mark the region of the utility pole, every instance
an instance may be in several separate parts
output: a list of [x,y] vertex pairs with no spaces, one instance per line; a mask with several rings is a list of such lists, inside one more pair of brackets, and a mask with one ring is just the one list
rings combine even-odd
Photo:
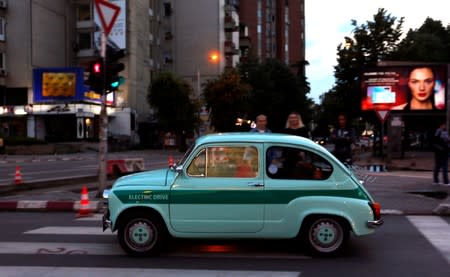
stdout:
[[106,187],[107,177],[107,159],[108,145],[107,141],[108,139],[107,135],[108,131],[108,119],[106,107],[106,63],[106,37],[105,32],[102,32],[101,41],[101,55],[103,62],[103,81],[103,90],[101,96],[100,124],[99,137],[99,170],[98,174],[99,180],[99,187],[97,193],[98,198],[102,195],[103,191]]
[[99,178],[99,186],[97,194],[97,198],[101,196],[106,186],[107,176],[107,153],[108,151],[107,146],[108,120],[106,106],[106,94],[109,87],[107,84],[107,63],[106,46],[107,38],[111,30],[120,11],[120,7],[104,0],[95,0],[95,6],[101,22],[102,27],[101,44],[101,55],[103,62],[103,85],[101,93],[101,105],[100,118],[99,149],[99,170],[98,174]]

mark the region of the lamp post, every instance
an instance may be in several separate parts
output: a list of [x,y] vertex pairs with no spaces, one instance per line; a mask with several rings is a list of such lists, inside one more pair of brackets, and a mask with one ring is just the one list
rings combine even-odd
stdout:
[[[211,65],[219,64],[220,60],[220,56],[219,51],[215,50],[212,50],[208,52],[207,58],[208,64],[213,64]],[[198,98],[201,94],[201,76],[200,65],[198,65],[197,68],[196,76],[197,86],[197,96]],[[205,109],[202,106],[202,110],[200,112],[200,118],[203,123],[202,124],[205,128],[206,131],[206,126],[209,116]]]

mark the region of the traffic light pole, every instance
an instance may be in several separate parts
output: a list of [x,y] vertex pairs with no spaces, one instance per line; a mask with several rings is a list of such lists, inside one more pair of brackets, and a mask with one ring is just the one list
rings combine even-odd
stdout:
[[101,55],[103,62],[103,89],[101,95],[100,125],[99,136],[99,168],[98,173],[99,181],[99,185],[97,193],[97,198],[101,197],[103,191],[106,187],[107,177],[107,161],[108,145],[107,141],[108,121],[106,106],[106,43],[106,36],[104,32],[102,32],[101,39]]

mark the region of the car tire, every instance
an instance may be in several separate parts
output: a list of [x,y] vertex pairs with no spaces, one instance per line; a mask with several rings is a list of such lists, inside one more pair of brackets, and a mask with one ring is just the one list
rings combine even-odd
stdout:
[[349,232],[346,222],[340,218],[332,217],[328,217],[315,217],[307,220],[302,228],[301,237],[302,240],[312,255],[324,257],[333,256],[341,252],[348,240]]
[[159,254],[166,241],[167,235],[167,231],[163,222],[159,217],[151,214],[141,212],[128,215],[122,220],[119,228],[118,229],[118,239],[121,246],[124,251],[133,256],[153,256]]

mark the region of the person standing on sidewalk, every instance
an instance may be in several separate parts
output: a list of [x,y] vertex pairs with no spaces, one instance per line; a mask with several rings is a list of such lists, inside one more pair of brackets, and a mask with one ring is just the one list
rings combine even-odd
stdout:
[[449,136],[448,132],[446,128],[446,124],[444,121],[436,131],[434,135],[433,143],[433,147],[435,160],[433,175],[434,184],[439,184],[439,172],[442,168],[443,180],[445,185],[449,185],[448,174],[448,161],[449,149],[448,145],[449,141]]
[[255,128],[250,129],[250,132],[265,133],[271,133],[271,130],[267,128],[267,116],[263,114],[261,114],[256,117],[255,125],[256,124]]
[[352,157],[352,146],[355,140],[355,132],[348,124],[346,115],[342,114],[339,114],[338,119],[338,126],[333,131],[331,135],[331,141],[335,144],[333,153],[337,159],[343,162],[351,165],[353,160]]

